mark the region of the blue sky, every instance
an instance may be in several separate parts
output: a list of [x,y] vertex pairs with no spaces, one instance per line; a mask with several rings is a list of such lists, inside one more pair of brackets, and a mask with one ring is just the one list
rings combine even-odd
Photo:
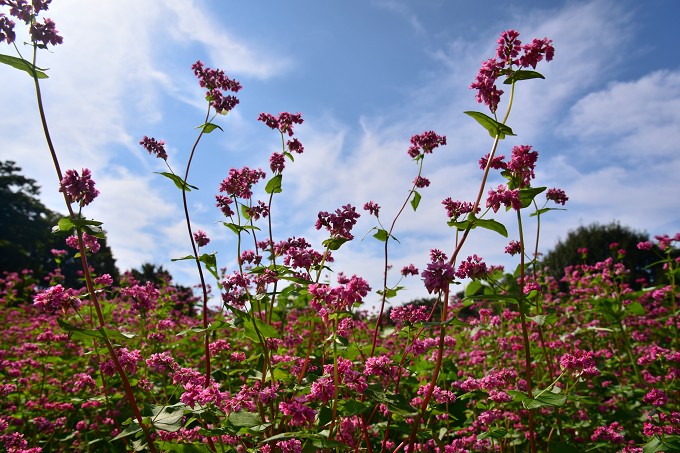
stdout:
[[[482,110],[469,87],[482,61],[492,56],[499,32],[513,27],[525,42],[535,37],[554,40],[556,60],[539,68],[547,79],[521,84],[509,124],[518,135],[502,142],[500,153],[507,155],[514,144],[530,144],[540,153],[536,184],[563,188],[570,198],[566,211],[543,216],[540,249],[546,251],[577,226],[615,221],[653,235],[680,231],[680,71],[675,30],[680,4],[672,0],[633,1],[471,2],[403,0],[258,2],[101,0],[94,6],[85,0],[54,0],[49,12],[64,38],[64,44],[40,55],[39,66],[51,68],[42,86],[50,125],[64,168],[90,168],[102,194],[85,214],[102,221],[121,270],[148,262],[164,265],[183,285],[197,282],[195,268],[188,263],[170,263],[170,258],[187,255],[189,249],[181,208],[181,195],[170,182],[152,172],[165,170],[160,160],[149,157],[137,143],[144,134],[166,140],[174,170],[182,169],[204,114],[204,100],[189,66],[198,59],[221,69],[244,85],[236,111],[218,120],[223,129],[204,137],[189,181],[201,189],[188,194],[195,226],[205,229],[213,240],[206,250],[218,252],[218,264],[234,270],[234,236],[217,223],[221,219],[212,197],[231,167],[268,167],[267,157],[280,146],[280,138],[256,119],[260,112],[301,112],[306,122],[295,130],[306,150],[285,172],[284,192],[276,198],[273,215],[276,239],[305,235],[318,249],[325,236],[313,228],[317,213],[349,203],[359,207],[371,199],[382,206],[381,217],[388,223],[403,200],[418,169],[406,154],[410,136],[430,129],[447,136],[449,144],[425,159],[424,175],[432,181],[416,214],[408,210],[397,226],[392,252],[395,273],[409,262],[423,270],[431,247],[451,252],[454,238],[440,201],[447,197],[471,201],[479,186],[478,159],[489,151],[491,139],[463,110]],[[0,159],[14,160],[43,187],[42,199],[52,210],[64,211],[38,121],[30,78],[8,67],[1,70],[0,96],[11,109],[0,122]],[[381,244],[369,238],[359,240],[376,223],[366,214],[355,228],[357,240],[336,253],[335,271],[363,275],[379,290],[382,264]],[[502,251],[508,240],[488,231],[475,231],[462,254],[480,254],[489,264],[517,265]],[[400,301],[427,295],[420,280],[411,277]],[[512,215],[501,213],[493,217],[509,225],[511,239],[517,239]],[[534,225],[528,225],[528,236],[536,235]],[[3,44],[2,54],[13,50]]]

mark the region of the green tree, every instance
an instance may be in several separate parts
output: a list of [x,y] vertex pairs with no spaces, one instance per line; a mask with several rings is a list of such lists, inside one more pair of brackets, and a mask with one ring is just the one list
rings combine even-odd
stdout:
[[[564,269],[570,265],[585,264],[593,265],[612,257],[618,260],[618,250],[625,251],[620,261],[630,270],[629,283],[635,287],[640,286],[635,281],[640,278],[645,278],[651,283],[658,280],[659,276],[651,266],[659,258],[654,252],[637,249],[637,243],[649,240],[648,234],[636,231],[628,227],[622,226],[616,221],[606,225],[595,223],[588,226],[581,226],[575,230],[569,231],[565,239],[559,241],[552,250],[546,253],[542,261],[550,270],[551,274],[557,278],[561,278],[564,274]],[[585,256],[578,250],[587,249]],[[619,244],[613,248],[612,244]]]
[[[39,199],[40,189],[36,181],[21,174],[21,168],[12,161],[0,161],[0,272],[20,272],[25,269],[30,269],[39,283],[54,270],[56,264],[51,249],[67,249],[68,254],[63,260],[60,267],[64,278],[64,284],[73,287],[79,287],[83,284],[80,279],[81,267],[80,259],[73,259],[73,250],[68,250],[64,235],[55,235],[51,233],[52,228],[62,216],[44,206]],[[105,240],[100,240],[101,247],[98,253],[90,256],[88,260],[97,275],[107,273],[111,275],[116,283],[119,279],[119,273],[112,253]]]

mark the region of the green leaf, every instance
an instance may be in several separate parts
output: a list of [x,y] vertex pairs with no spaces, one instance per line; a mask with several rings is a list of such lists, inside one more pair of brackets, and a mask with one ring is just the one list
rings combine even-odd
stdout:
[[246,232],[249,230],[255,230],[260,231],[259,227],[247,225],[245,226],[238,225],[234,223],[224,222],[221,223],[228,228],[233,232],[238,235],[242,232]]
[[329,250],[334,251],[338,250],[344,243],[348,241],[348,239],[340,237],[332,237],[322,242],[323,247],[328,247]]
[[282,176],[283,175],[279,174],[272,177],[267,183],[265,187],[265,191],[267,194],[278,193],[282,193]]
[[162,175],[173,181],[177,188],[184,191],[191,191],[191,189],[200,190],[194,186],[187,183],[185,184],[182,178],[172,173],[168,172],[154,172],[154,173]]
[[416,211],[418,207],[421,200],[421,196],[418,192],[414,190],[413,193],[414,194],[413,198],[410,203],[412,207],[413,210]]
[[555,323],[558,319],[556,315],[538,315],[531,317],[527,317],[527,319],[529,319],[537,324],[537,325],[542,326],[545,324],[554,325]]
[[522,208],[525,208],[529,206],[537,195],[541,193],[547,189],[547,187],[542,187],[534,188],[528,187],[530,188],[524,188],[519,190],[519,197],[521,204]]
[[508,237],[507,229],[504,225],[492,219],[478,219],[471,213],[469,216],[468,220],[456,222],[452,221],[446,222],[449,226],[457,228],[460,231],[464,231],[468,229],[472,230],[479,226],[480,227],[494,231],[505,237]]
[[485,439],[489,437],[496,439],[500,439],[504,438],[507,434],[508,433],[507,429],[503,428],[495,428],[491,427],[487,432],[485,432],[478,436],[478,439]]
[[376,292],[377,294],[382,296],[384,294],[386,299],[392,298],[396,296],[400,290],[406,288],[402,286],[398,286],[394,288],[388,288],[385,290],[377,290]]
[[634,302],[626,306],[625,310],[629,313],[640,316],[643,316],[645,313],[644,307],[638,302]]
[[176,336],[182,336],[188,333],[196,333],[211,332],[222,328],[229,325],[225,321],[219,320],[213,323],[212,323],[206,328],[196,326],[185,330],[178,333]]
[[340,404],[340,409],[339,413],[344,416],[352,416],[361,414],[366,412],[370,407],[369,405],[353,399],[345,400]]
[[464,113],[470,116],[474,119],[488,131],[491,137],[495,138],[504,139],[506,135],[514,136],[515,134],[513,133],[511,128],[480,112],[470,111],[465,111]]
[[177,432],[182,426],[182,418],[184,414],[184,409],[188,407],[182,403],[178,403],[173,405],[147,405],[144,409],[144,414],[149,416],[154,427],[160,430],[171,432]]
[[479,280],[473,280],[466,286],[464,294],[466,298],[474,295],[478,293],[480,289],[482,289],[483,285],[482,284]]
[[504,225],[492,219],[476,219],[474,223],[473,228],[477,226],[494,231],[505,237],[508,237],[508,233]]
[[[260,339],[258,335],[258,330],[259,333],[264,339],[269,338],[274,338],[279,337],[277,329],[270,325],[264,322],[257,318],[252,317],[243,320],[245,330],[244,335],[248,338],[255,342],[260,342]],[[255,321],[253,324],[253,319]],[[257,330],[254,328],[257,327]]]
[[140,424],[133,423],[135,424],[131,424],[127,427],[120,433],[111,440],[118,440],[140,432],[143,429],[138,425]]
[[378,229],[376,233],[372,236],[382,242],[386,242],[390,235],[389,234],[386,230],[382,229]]
[[32,77],[36,75],[38,79],[44,79],[48,78],[48,75],[44,73],[45,69],[38,68],[28,61],[24,59],[2,54],[0,54],[0,62],[13,67],[20,70],[28,73]]
[[643,446],[643,453],[669,452],[680,452],[680,436],[672,435],[665,435],[663,440],[656,436],[653,437],[648,443]]
[[259,413],[241,412],[234,412],[230,413],[227,419],[229,423],[236,427],[252,427],[257,426],[262,424],[261,419]]
[[195,260],[195,256],[193,255],[187,255],[181,258],[171,258],[171,260],[172,262],[186,260]]
[[566,211],[566,209],[562,208],[544,208],[540,209],[531,214],[530,213],[530,217],[541,215],[549,211],[556,210],[561,210]]
[[556,407],[561,407],[565,405],[567,401],[567,396],[562,394],[557,394],[548,391],[535,398],[527,398],[521,402],[526,409],[535,409],[547,406]]
[[57,225],[52,228],[52,234],[63,233],[70,233],[75,227],[71,220],[71,218],[67,216],[60,219]]
[[89,339],[93,338],[106,339],[111,339],[115,338],[122,339],[130,339],[135,337],[135,334],[121,332],[117,330],[104,327],[101,327],[97,329],[85,329],[74,326],[67,323],[61,319],[57,319],[58,324],[65,330],[70,333],[70,337],[73,339]]
[[218,129],[224,132],[224,130],[219,126],[213,123],[208,122],[201,125],[197,126],[197,129],[202,129],[202,132],[208,134],[215,130],[216,129]]
[[509,85],[516,81],[534,79],[538,78],[545,79],[543,75],[535,71],[527,70],[516,70],[509,76],[505,79],[503,83]]

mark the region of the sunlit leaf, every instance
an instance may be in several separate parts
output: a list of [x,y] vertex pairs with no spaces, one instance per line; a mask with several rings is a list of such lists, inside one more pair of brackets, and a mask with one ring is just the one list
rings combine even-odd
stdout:
[[264,191],[268,194],[277,193],[282,193],[282,176],[283,175],[279,174],[272,177],[267,183]]
[[213,123],[208,122],[198,126],[197,125],[197,129],[202,129],[202,132],[208,134],[210,133],[216,129],[223,131],[223,129],[219,126]]
[[413,197],[410,203],[412,207],[413,210],[416,211],[418,207],[421,200],[421,196],[417,191],[413,191]]
[[192,189],[199,190],[196,186],[191,185],[187,183],[185,184],[182,178],[172,173],[168,172],[154,172],[164,176],[169,179],[181,190],[187,191],[191,191]]
[[43,72],[47,69],[38,68],[28,61],[24,59],[2,54],[0,54],[0,63],[8,65],[27,73],[32,77],[36,75],[38,79],[44,79],[49,78],[47,74]]
[[504,139],[506,135],[513,136],[515,135],[510,127],[499,122],[483,113],[474,111],[465,111],[464,113],[472,117],[489,132],[490,136],[494,138]]
[[543,75],[535,71],[527,70],[516,70],[502,82],[505,84],[511,84],[514,82],[522,80],[537,79],[535,78],[546,79]]

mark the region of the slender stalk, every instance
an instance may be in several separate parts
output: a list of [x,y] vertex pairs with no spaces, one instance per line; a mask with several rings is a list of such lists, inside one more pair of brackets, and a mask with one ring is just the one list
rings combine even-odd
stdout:
[[[119,361],[111,342],[104,336],[103,341],[114,363],[115,368],[121,379],[126,397],[131,405],[135,418],[143,431],[149,448],[152,453],[156,452],[155,446],[149,432],[149,428],[145,425],[128,379]],[[34,42],[33,49],[32,70],[38,108],[43,131],[59,181],[63,179],[61,169],[56,151],[51,138],[44,108],[39,80],[35,69],[37,56],[37,46]],[[85,246],[82,237],[82,232],[79,228],[77,232],[79,252],[89,298],[95,309],[100,328],[104,328],[106,323],[99,303],[97,299],[86,255]],[[64,190],[63,195],[71,221],[76,221],[76,215],[71,206],[72,200]]]

